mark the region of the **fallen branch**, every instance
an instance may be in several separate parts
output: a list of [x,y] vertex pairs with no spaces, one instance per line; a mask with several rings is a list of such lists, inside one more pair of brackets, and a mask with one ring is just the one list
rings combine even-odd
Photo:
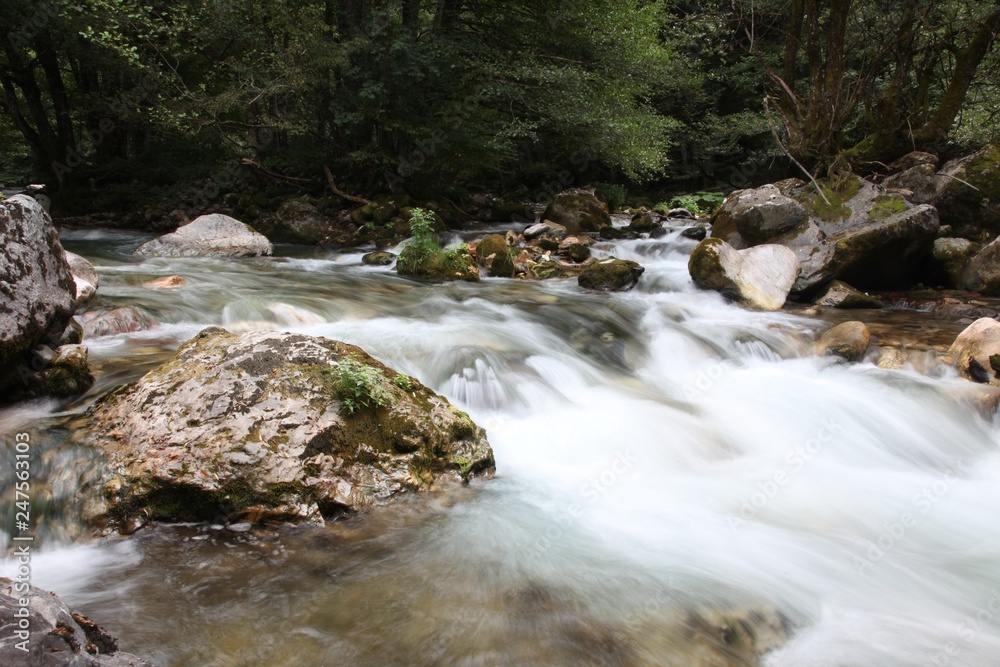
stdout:
[[311,183],[310,179],[287,176],[270,170],[265,167],[261,164],[248,158],[242,158],[241,163],[262,175],[273,180],[281,181],[293,184],[300,183]]
[[369,204],[372,202],[363,198],[346,194],[337,187],[332,173],[327,165],[323,165],[323,170],[327,180],[330,189],[333,193],[350,202],[365,205]]
[[781,141],[773,122],[769,106],[769,98],[765,95],[764,102],[765,110],[771,131],[776,141],[787,157],[807,175],[812,182],[820,196],[828,206],[832,206],[831,202],[828,200],[819,184],[813,176],[799,161],[794,158],[790,152]]

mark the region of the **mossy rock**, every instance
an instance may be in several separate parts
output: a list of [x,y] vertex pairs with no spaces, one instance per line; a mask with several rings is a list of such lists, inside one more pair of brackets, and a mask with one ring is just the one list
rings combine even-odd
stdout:
[[880,221],[907,210],[907,203],[900,195],[878,195],[874,200],[868,215],[869,221]]
[[514,258],[510,248],[506,241],[505,237],[499,234],[493,234],[486,237],[478,243],[476,254],[479,264],[488,270],[488,276],[509,278],[514,276],[515,271]]
[[586,191],[576,190],[569,190],[557,195],[548,206],[542,216],[542,220],[550,220],[565,227],[569,233],[594,232],[611,225],[611,220],[607,204],[601,201],[593,194]]
[[[95,404],[78,436],[105,450],[115,475],[104,488],[111,520],[124,523],[136,513],[167,521],[221,519],[234,521],[315,520],[384,503],[403,493],[426,490],[448,479],[457,482],[493,468],[493,457],[484,432],[445,400],[412,378],[400,383],[399,374],[376,361],[359,348],[328,339],[270,331],[255,331],[239,335],[211,326],[180,347],[175,357],[134,383],[111,392]],[[344,388],[344,375],[333,372],[349,367],[354,378],[363,370],[366,391],[379,400],[344,410],[351,393]]]
[[573,262],[582,263],[591,257],[591,250],[586,244],[580,243],[572,244],[566,249],[566,254]]
[[463,245],[422,253],[412,245],[404,248],[397,259],[396,270],[401,275],[433,282],[446,282],[460,280],[475,282],[480,280],[479,270],[467,246]]
[[981,196],[1000,203],[1000,142],[988,146],[965,165],[965,180],[977,188]]
[[624,291],[632,289],[637,283],[644,270],[642,266],[632,260],[609,259],[597,262],[586,269],[578,276],[578,284],[585,289],[600,291]]
[[862,187],[862,180],[854,174],[850,174],[836,182],[826,181],[820,182],[821,190],[827,201],[817,193],[801,202],[809,214],[826,222],[834,222],[849,219],[852,211],[846,204],[860,192]]
[[628,229],[634,233],[649,233],[658,225],[652,213],[647,211],[634,214]]
[[362,263],[366,265],[375,266],[387,266],[396,261],[396,255],[387,251],[375,251],[377,252],[368,253],[362,256]]
[[554,278],[562,276],[564,271],[561,265],[552,259],[547,261],[541,262],[532,266],[529,272],[532,278],[542,280]]

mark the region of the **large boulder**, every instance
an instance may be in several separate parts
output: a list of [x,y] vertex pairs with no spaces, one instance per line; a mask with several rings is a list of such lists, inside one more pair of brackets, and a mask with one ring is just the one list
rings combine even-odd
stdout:
[[76,287],[75,306],[79,307],[90,299],[96,292],[99,287],[99,278],[95,268],[88,260],[74,253],[66,251],[65,255]]
[[744,302],[757,309],[771,311],[782,307],[800,271],[800,264],[794,252],[784,246],[769,244],[741,250],[737,250],[719,238],[709,238],[700,242],[689,259],[689,272],[694,282],[699,288],[719,291],[728,297]]
[[19,665],[35,667],[152,667],[152,663],[136,656],[119,650],[118,641],[88,617],[72,611],[53,593],[47,592],[23,582],[0,578],[0,664],[12,667]]
[[0,397],[9,387],[18,385],[23,375],[25,360],[32,349],[41,343],[58,341],[74,313],[77,289],[57,233],[49,216],[37,201],[27,196],[18,195],[0,202]]
[[333,220],[323,214],[311,203],[297,199],[292,199],[283,203],[274,215],[264,217],[257,225],[257,229],[272,242],[316,245],[326,240],[337,231]]
[[713,231],[711,236],[724,239],[735,248],[742,248],[767,242],[771,239],[800,227],[808,221],[808,215],[805,209],[799,202],[782,194],[775,185],[766,185],[759,188],[734,192],[726,199],[712,218]]
[[170,233],[148,242],[136,249],[133,254],[145,256],[184,257],[209,256],[230,257],[249,257],[266,256],[272,254],[272,245],[267,238],[240,221],[222,214],[211,214],[202,216]]
[[834,248],[834,253],[828,269],[831,277],[839,278],[861,288],[870,289],[894,288],[904,286],[914,279],[916,270],[931,253],[940,223],[937,210],[931,205],[920,205],[882,219],[850,228],[827,239]]
[[949,349],[949,353],[953,358],[959,374],[966,379],[1000,387],[1000,322],[992,318],[984,318],[977,320],[960,333]]
[[106,487],[109,519],[123,523],[139,512],[158,520],[203,520],[221,516],[229,520],[312,519],[354,511],[389,500],[405,492],[439,488],[494,469],[493,454],[482,428],[418,381],[390,370],[357,347],[328,339],[268,331],[254,331],[239,335],[211,326],[183,345],[173,359],[133,383],[107,395],[89,411],[89,439],[107,452],[114,477]]
[[542,221],[551,221],[566,228],[568,233],[573,234],[585,232],[596,232],[603,228],[612,224],[607,204],[598,199],[593,190],[577,188],[564,191],[556,196],[549,204],[542,215]]
[[[934,240],[932,256],[938,272],[949,287],[962,287],[964,282],[966,267],[979,248],[979,245],[963,238],[944,237]],[[980,278],[989,278],[986,274],[979,276],[973,270],[972,281],[978,283]]]
[[981,241],[996,236],[1000,229],[1000,143],[994,143],[971,155],[951,161],[944,165],[936,176],[935,190],[932,203],[939,209],[943,224],[952,226],[958,236]]
[[[964,267],[959,269],[960,280],[959,287],[993,296],[1000,296],[1000,236],[974,254]],[[969,250],[968,246],[963,246],[961,250]]]
[[913,206],[900,196],[849,175],[819,195],[811,184],[769,186],[736,192],[729,196],[713,219],[712,237],[721,239],[738,249],[769,243],[782,245],[792,250],[800,261],[801,271],[792,290],[793,294],[810,294],[832,280],[843,279],[863,289],[878,289],[902,286],[912,281],[931,252],[933,242],[940,224],[935,209],[930,206]]
[[579,286],[586,289],[598,291],[624,291],[634,288],[645,269],[634,261],[611,258],[595,262],[585,269],[578,277]]

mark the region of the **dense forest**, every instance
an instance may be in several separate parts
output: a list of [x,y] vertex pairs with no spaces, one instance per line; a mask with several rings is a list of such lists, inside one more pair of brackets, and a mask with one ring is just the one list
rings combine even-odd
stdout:
[[41,181],[65,211],[128,210],[161,199],[196,208],[232,191],[320,194],[329,186],[356,198],[405,193],[421,198],[490,191],[540,202],[568,186],[600,182],[624,187],[629,193],[722,191],[808,171],[818,176],[848,168],[860,174],[875,171],[914,148],[949,157],[998,138],[1000,9],[991,0],[914,0],[895,4],[861,0],[540,0],[495,3],[476,0],[205,0],[170,2],[127,0],[3,0],[7,31],[0,57],[2,96],[0,179],[9,186]]

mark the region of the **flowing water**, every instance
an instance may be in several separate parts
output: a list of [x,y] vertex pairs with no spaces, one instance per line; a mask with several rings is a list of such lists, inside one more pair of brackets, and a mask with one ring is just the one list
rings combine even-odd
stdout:
[[[35,501],[46,516],[33,566],[34,584],[51,589],[119,636],[124,648],[167,665],[739,665],[691,658],[691,644],[712,638],[677,630],[697,610],[776,609],[792,639],[761,659],[768,666],[1000,665],[1000,467],[997,424],[977,406],[976,388],[943,368],[929,374],[834,363],[808,355],[808,343],[825,324],[792,313],[752,313],[692,287],[685,266],[694,243],[673,233],[662,239],[601,246],[601,253],[639,260],[648,269],[634,292],[586,295],[570,280],[538,283],[488,279],[479,284],[423,285],[360,263],[360,254],[280,246],[275,257],[249,260],[135,259],[127,255],[145,237],[121,232],[69,231],[63,242],[96,263],[102,281],[97,306],[139,305],[163,323],[152,330],[88,341],[100,380],[88,396],[71,404],[28,403],[0,412],[0,433],[30,428],[37,453],[36,473],[49,490]],[[199,329],[212,323],[238,331],[264,326],[345,340],[445,395],[486,428],[496,454],[497,476],[454,495],[423,497],[329,526],[154,525],[129,538],[92,542],[74,520],[83,502],[74,485],[98,457],[71,442],[65,423],[101,393],[150,369]],[[175,273],[190,283],[176,291],[143,288],[143,281]]]

